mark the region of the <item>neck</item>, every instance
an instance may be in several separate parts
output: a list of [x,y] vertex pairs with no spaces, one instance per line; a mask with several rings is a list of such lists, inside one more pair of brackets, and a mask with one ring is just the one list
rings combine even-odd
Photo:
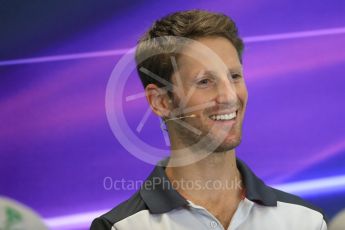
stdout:
[[[220,153],[212,153],[200,160],[189,165],[176,167],[170,167],[169,162],[165,171],[170,180],[181,185],[177,189],[178,192],[187,199],[192,201],[211,200],[215,202],[220,201],[224,195],[236,198],[241,196],[241,177],[236,164],[235,150],[229,150],[231,151]],[[183,181],[188,181],[188,186],[183,186]],[[200,189],[200,186],[204,186],[207,189]],[[220,189],[219,186],[223,186]]]
[[[172,166],[168,163],[166,171],[175,179],[199,179],[208,180],[229,179],[233,179],[237,178],[238,174],[238,170],[236,164],[235,150],[231,150],[227,152],[216,153],[212,153],[200,160],[188,165],[177,167],[169,167]],[[174,158],[174,153],[173,152],[171,158]]]
[[[169,167],[169,161],[166,169],[166,173],[170,181],[175,184],[180,185],[176,189],[185,199],[189,200],[195,204],[204,207],[220,221],[225,229],[227,229],[236,210],[244,194],[244,190],[242,189],[241,176],[237,168],[236,162],[235,151],[231,150],[232,151],[221,153],[212,153],[200,160],[186,166],[174,167]],[[224,187],[219,188],[219,184]],[[183,181],[186,182],[184,187]]]

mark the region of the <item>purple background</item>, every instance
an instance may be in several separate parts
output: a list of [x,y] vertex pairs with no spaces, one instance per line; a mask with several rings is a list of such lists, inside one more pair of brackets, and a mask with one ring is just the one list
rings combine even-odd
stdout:
[[[11,197],[33,208],[45,218],[110,209],[135,191],[104,190],[103,179],[108,176],[114,179],[144,179],[153,167],[133,157],[117,141],[109,128],[105,111],[105,91],[110,74],[121,55],[102,55],[95,57],[35,62],[30,58],[112,50],[119,50],[133,47],[138,39],[150,26],[154,20],[170,12],[195,8],[221,12],[231,16],[237,23],[241,34],[247,41],[244,58],[245,76],[249,92],[249,101],[244,129],[244,138],[237,155],[248,163],[269,185],[345,175],[345,89],[345,2],[341,0],[329,1],[285,0],[184,1],[178,0],[173,3],[164,1],[54,1],[0,1],[0,12],[0,194]],[[324,209],[329,218],[345,206],[345,189],[339,189],[320,194],[316,191],[303,197]],[[327,30],[337,28],[338,33],[306,37],[249,42],[249,38],[264,35],[311,31]],[[149,143],[157,147],[165,145],[157,118],[151,115],[140,136],[150,135]],[[123,102],[128,121],[135,128],[148,107],[146,101],[141,99],[127,105]],[[135,76],[128,81],[126,96],[143,90]],[[12,64],[6,60],[28,59],[26,64]]]

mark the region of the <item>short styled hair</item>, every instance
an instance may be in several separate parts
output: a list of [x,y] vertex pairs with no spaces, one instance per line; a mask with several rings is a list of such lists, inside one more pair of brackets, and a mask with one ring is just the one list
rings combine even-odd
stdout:
[[[174,69],[170,59],[171,53],[178,57],[178,51],[175,49],[179,46],[176,39],[172,39],[170,36],[192,39],[196,39],[206,37],[219,36],[228,39],[236,49],[239,58],[242,63],[242,54],[244,47],[243,41],[238,34],[238,30],[233,20],[229,17],[223,14],[210,12],[202,10],[191,10],[187,11],[182,11],[170,14],[154,22],[152,26],[142,37],[138,42],[135,55],[137,72],[145,89],[148,84],[152,83],[160,87],[166,87],[167,85],[163,84],[162,81],[158,81],[139,69],[144,68],[148,70],[166,81],[171,82],[171,77],[174,73]],[[165,38],[164,45],[155,38]],[[144,56],[147,56],[144,61],[140,59]],[[150,55],[150,53],[157,53],[154,55]]]

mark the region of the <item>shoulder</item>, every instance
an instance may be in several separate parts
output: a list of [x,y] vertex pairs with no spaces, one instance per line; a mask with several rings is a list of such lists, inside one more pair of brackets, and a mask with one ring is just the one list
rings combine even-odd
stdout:
[[148,209],[146,205],[141,197],[139,192],[136,192],[134,195],[127,200],[121,203],[117,206],[108,212],[97,218],[93,220],[90,230],[101,230],[112,229],[113,225],[118,222],[139,212]]
[[296,214],[300,211],[306,213],[310,213],[310,215],[317,216],[322,216],[325,222],[329,222],[323,211],[319,208],[315,206],[298,196],[270,187],[275,194],[277,198],[278,205],[282,206],[283,209],[285,206],[287,211],[292,211],[292,210],[296,212]]

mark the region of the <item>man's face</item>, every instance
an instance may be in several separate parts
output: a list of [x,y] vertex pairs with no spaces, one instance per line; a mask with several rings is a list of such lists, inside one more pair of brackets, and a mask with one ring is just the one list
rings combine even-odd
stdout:
[[177,65],[178,71],[173,74],[172,78],[172,82],[175,86],[172,101],[173,107],[178,116],[184,116],[194,114],[195,118],[187,118],[180,120],[202,132],[197,134],[187,127],[174,122],[172,126],[174,138],[180,140],[185,148],[199,142],[203,138],[207,136],[209,142],[215,142],[220,143],[214,152],[222,152],[230,150],[239,145],[241,141],[242,125],[248,96],[246,86],[243,77],[242,66],[238,57],[236,50],[229,40],[222,37],[209,37],[197,39],[197,41],[210,49],[220,59],[216,60],[209,52],[197,50],[193,43],[187,45],[183,50],[185,55],[178,56]]

